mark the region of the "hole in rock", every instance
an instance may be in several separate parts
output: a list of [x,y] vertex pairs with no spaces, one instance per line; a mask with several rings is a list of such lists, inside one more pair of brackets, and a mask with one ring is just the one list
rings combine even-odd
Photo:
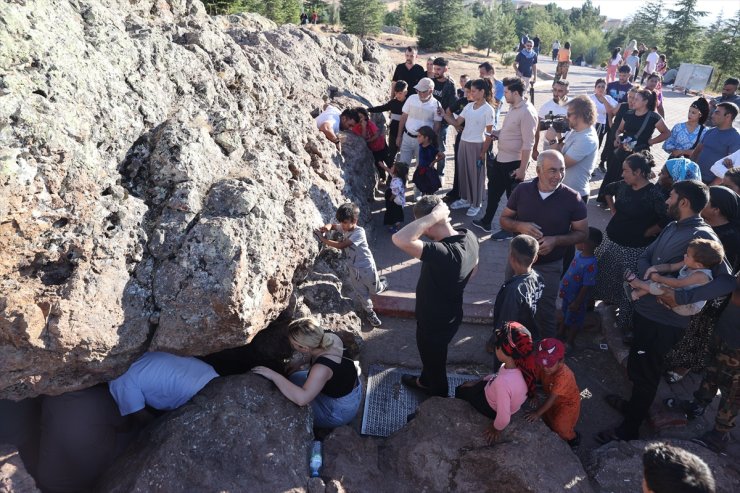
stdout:
[[69,220],[66,218],[61,218],[59,219],[53,223],[53,227],[56,228],[61,228],[65,226],[69,223]]
[[35,90],[31,93],[39,95],[45,98],[47,98],[48,97],[45,91],[41,90],[42,89],[39,89]]

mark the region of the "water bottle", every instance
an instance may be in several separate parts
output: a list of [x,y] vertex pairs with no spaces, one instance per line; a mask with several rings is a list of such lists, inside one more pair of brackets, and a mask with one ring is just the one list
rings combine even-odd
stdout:
[[309,466],[310,472],[310,477],[319,477],[319,472],[322,466],[322,443],[316,439],[312,444]]

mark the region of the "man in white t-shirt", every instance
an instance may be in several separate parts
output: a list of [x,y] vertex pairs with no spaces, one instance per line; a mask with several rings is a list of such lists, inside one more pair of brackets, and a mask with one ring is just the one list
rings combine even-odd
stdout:
[[[543,128],[542,123],[551,112],[553,116],[566,116],[566,104],[568,103],[569,81],[561,79],[554,82],[552,86],[552,98],[542,105],[538,112],[538,116],[540,125],[535,134],[534,150],[532,156],[535,160],[539,154],[538,147],[540,139],[540,132],[546,130],[539,130]],[[543,151],[550,148],[546,139],[543,145]]]
[[643,84],[646,78],[650,75],[656,71],[657,65],[659,58],[658,50],[657,46],[653,46],[650,53],[646,56],[646,62],[643,74],[642,73],[641,84]]
[[184,357],[162,352],[147,352],[134,362],[124,374],[109,383],[109,390],[117,404],[122,416],[131,415],[143,422],[151,420],[154,416],[145,409],[147,405],[158,410],[173,410],[183,405],[218,375],[210,365],[193,357]]
[[724,177],[728,169],[740,167],[740,150],[737,150],[732,154],[716,161],[711,167],[710,170],[716,177],[712,185],[721,185]]
[[402,114],[399,124],[399,130],[396,144],[400,151],[399,161],[410,164],[412,159],[417,159],[419,145],[417,138],[418,129],[424,126],[432,127],[437,134],[441,126],[442,116],[442,107],[438,100],[433,97],[434,83],[430,78],[424,77],[415,87],[417,93],[407,98],[402,109]]

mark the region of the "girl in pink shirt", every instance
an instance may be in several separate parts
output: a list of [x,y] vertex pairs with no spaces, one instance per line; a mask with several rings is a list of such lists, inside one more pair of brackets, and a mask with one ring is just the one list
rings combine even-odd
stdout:
[[496,332],[496,356],[502,363],[498,373],[487,376],[476,382],[467,382],[456,388],[455,397],[468,401],[478,412],[494,420],[485,430],[484,435],[489,444],[496,442],[501,432],[509,423],[513,414],[518,411],[529,395],[533,395],[535,380],[535,364],[533,352],[533,342],[530,332],[521,324],[512,321],[506,322]]

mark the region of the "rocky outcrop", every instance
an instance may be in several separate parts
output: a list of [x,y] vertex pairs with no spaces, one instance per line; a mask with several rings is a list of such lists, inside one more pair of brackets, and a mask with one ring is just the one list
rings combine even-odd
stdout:
[[[326,441],[325,476],[340,482],[347,492],[365,492],[369,483],[373,485],[373,491],[386,492],[401,491],[434,492],[444,491],[467,492],[532,493],[569,491],[578,492],[592,492],[591,487],[583,467],[568,445],[542,423],[528,423],[517,414],[503,433],[500,442],[492,446],[487,446],[482,431],[491,421],[477,413],[467,402],[454,399],[433,398],[424,402],[412,422],[384,441],[362,439],[351,429],[343,428],[334,432]],[[554,464],[558,467],[545,467]]]
[[309,407],[298,407],[283,397],[272,383],[261,377],[250,374],[215,379],[187,404],[153,424],[113,467],[98,489],[102,492],[201,491],[304,492],[308,482],[308,458],[312,437]]
[[28,473],[21,459],[17,449],[11,446],[0,444],[0,493],[39,493],[34,480]]
[[186,354],[204,354],[245,343],[286,308],[295,284],[305,278],[319,249],[310,230],[333,216],[336,205],[349,199],[365,205],[372,186],[371,156],[360,139],[346,135],[342,155],[318,133],[311,117],[332,93],[340,105],[383,100],[389,68],[377,44],[346,35],[328,37],[294,26],[277,27],[255,16],[209,17],[198,0],[97,1],[28,0],[0,3],[0,114],[0,310],[0,398],[19,398],[82,388],[118,376],[144,349],[163,350]]
[[[643,476],[642,456],[646,446],[653,442],[640,440],[636,440],[628,442],[611,442],[593,451],[590,457],[590,462],[587,468],[594,483],[602,492],[639,491]],[[700,457],[706,462],[713,474],[716,482],[716,491],[726,493],[740,491],[740,472],[736,458],[718,455],[701,446],[685,440],[665,439],[660,441],[682,448]]]

